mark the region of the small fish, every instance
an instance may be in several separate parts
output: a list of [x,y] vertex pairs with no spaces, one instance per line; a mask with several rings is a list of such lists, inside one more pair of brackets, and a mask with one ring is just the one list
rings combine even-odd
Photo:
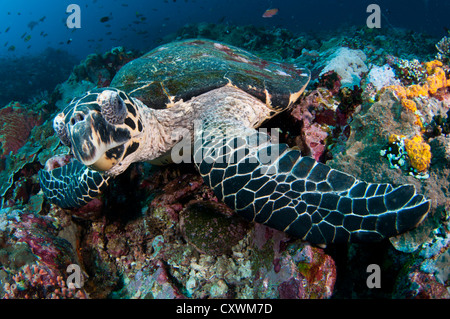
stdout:
[[101,18],[100,21],[102,23],[106,22],[110,20],[110,17],[106,16],[105,16]]
[[7,33],[10,29],[10,27],[6,27],[8,28],[3,32]]
[[38,20],[41,22],[45,22],[44,21],[46,18],[46,16],[44,16]]
[[272,8],[274,9],[270,9],[266,10],[262,16],[264,18],[270,18],[276,15],[277,14],[279,10],[276,8]]
[[15,46],[13,45],[11,45],[8,49],[8,51],[14,51],[15,50]]
[[35,21],[30,21],[27,26],[31,29],[29,30],[33,30],[33,28],[39,23]]
[[71,37],[70,39],[68,39],[66,44],[69,44],[73,41]]
[[26,42],[30,41],[31,39],[31,35],[27,35],[24,40]]

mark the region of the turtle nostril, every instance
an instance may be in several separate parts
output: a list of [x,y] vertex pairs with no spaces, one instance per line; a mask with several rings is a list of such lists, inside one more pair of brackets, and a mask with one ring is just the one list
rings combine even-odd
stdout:
[[79,122],[85,120],[85,115],[81,113],[78,113],[73,115],[70,121],[71,124],[74,125]]

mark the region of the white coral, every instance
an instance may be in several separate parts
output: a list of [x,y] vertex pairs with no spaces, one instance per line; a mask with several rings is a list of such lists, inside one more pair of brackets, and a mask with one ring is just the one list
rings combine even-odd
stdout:
[[396,85],[400,84],[400,81],[397,79],[395,74],[392,68],[387,64],[380,67],[375,65],[373,65],[368,75],[368,82],[372,83],[378,92],[381,88],[385,86]]
[[367,72],[368,68],[364,62],[367,58],[363,51],[359,50],[355,50],[344,47],[340,47],[333,53],[328,57],[325,67],[321,71],[320,76],[330,71],[335,71],[341,78],[341,83],[342,87],[348,87],[353,88],[354,85],[360,85],[361,75]]

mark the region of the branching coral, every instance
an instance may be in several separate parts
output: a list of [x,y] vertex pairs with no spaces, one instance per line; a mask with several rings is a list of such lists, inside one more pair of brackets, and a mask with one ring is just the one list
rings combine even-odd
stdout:
[[388,64],[392,66],[395,70],[397,75],[402,82],[402,83],[406,85],[417,84],[419,83],[425,78],[426,74],[425,70],[422,64],[417,60],[413,60],[411,61],[393,56],[389,55],[386,60]]
[[35,264],[23,266],[17,273],[12,276],[13,283],[5,283],[4,287],[5,293],[4,298],[7,299],[44,299],[86,299],[87,297],[84,290],[77,290],[74,286],[66,287],[66,284],[62,277],[54,275],[51,271],[44,266],[36,262]]
[[437,50],[438,50],[438,55],[437,53],[436,58],[440,60],[447,61],[450,59],[450,37],[445,36],[435,45]]

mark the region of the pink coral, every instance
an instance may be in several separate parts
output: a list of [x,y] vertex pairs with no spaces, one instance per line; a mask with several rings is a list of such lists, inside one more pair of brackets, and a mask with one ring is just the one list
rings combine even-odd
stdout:
[[33,127],[42,124],[42,119],[32,112],[28,112],[17,102],[12,105],[11,104],[0,110],[0,142],[1,146],[0,157],[4,157],[11,152],[16,153],[26,142]]
[[14,283],[5,283],[4,287],[5,293],[3,297],[5,299],[41,299],[45,298],[50,299],[86,299],[87,296],[84,290],[77,290],[74,286],[66,287],[66,284],[62,277],[55,274],[50,269],[39,263],[35,263],[35,264],[23,266],[17,273],[12,276]]

